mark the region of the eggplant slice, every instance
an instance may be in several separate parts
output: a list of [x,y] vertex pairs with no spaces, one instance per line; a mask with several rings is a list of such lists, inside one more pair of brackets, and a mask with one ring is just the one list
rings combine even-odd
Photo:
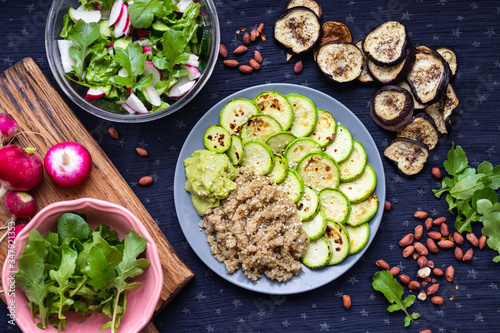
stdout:
[[415,60],[415,52],[413,47],[408,47],[406,51],[406,58],[400,63],[394,66],[389,67],[385,67],[379,66],[370,60],[367,61],[367,69],[370,73],[371,77],[381,84],[389,84],[391,85],[396,84],[404,80],[406,76],[411,70],[414,64]]
[[399,173],[405,176],[410,176],[419,173],[423,168],[429,156],[429,151],[426,145],[417,141],[404,138],[396,138],[388,144],[384,151],[384,156],[390,161],[392,165],[396,167]]
[[348,27],[344,23],[333,21],[328,21],[322,24],[322,36],[319,43],[315,49],[314,48],[313,57],[314,61],[316,61],[318,52],[320,47],[325,44],[332,41],[338,41],[352,43],[352,35]]
[[321,36],[321,25],[318,17],[313,11],[306,7],[295,7],[282,13],[274,25],[274,37],[279,44],[286,49],[288,53],[301,54],[305,52],[310,51],[314,48],[319,41]]
[[414,104],[414,109],[417,110],[422,110],[426,108],[427,106],[418,102],[415,98],[411,89],[406,80],[404,80],[399,83],[396,85],[408,91],[412,96]]
[[455,76],[457,71],[458,66],[456,53],[455,52],[452,48],[448,47],[443,47],[436,50],[443,58],[448,64],[450,68],[451,74],[451,79],[454,79]]
[[408,44],[408,36],[404,25],[396,21],[389,21],[382,24],[376,28],[365,37],[362,44],[363,50],[367,57],[377,65],[387,67],[393,66],[401,62],[406,56],[406,49]]
[[445,96],[439,101],[425,108],[425,112],[432,117],[439,132],[443,134],[447,134],[448,130],[451,125],[451,116],[458,105],[459,101],[451,84],[448,84]]
[[316,61],[320,70],[325,76],[334,81],[340,83],[350,82],[357,79],[361,72],[363,60],[363,56],[360,50],[352,43],[333,41],[321,46],[318,52]]
[[363,56],[363,60],[362,69],[361,73],[357,79],[361,82],[366,83],[371,83],[376,81],[373,78],[370,74],[367,67],[367,59],[362,49],[362,40],[356,43],[356,45],[360,50]]
[[411,121],[414,109],[411,95],[408,91],[401,87],[388,85],[381,88],[376,92],[371,102],[370,114],[375,123],[384,129],[395,132]]
[[433,120],[431,116],[426,113],[420,113],[412,119],[412,121],[399,130],[397,132],[397,137],[401,137],[409,139],[420,142],[427,145],[429,150],[433,150],[436,146],[439,139],[439,134]]
[[415,63],[407,78],[408,83],[412,90],[415,99],[420,103],[429,105],[438,101],[442,98],[446,91],[450,78],[450,69],[447,63],[439,53],[429,47],[423,46],[418,46],[416,49],[416,58]]
[[285,11],[290,9],[293,8],[301,6],[302,7],[306,7],[312,10],[318,17],[320,20],[322,17],[322,8],[320,4],[315,0],[290,0],[286,6]]

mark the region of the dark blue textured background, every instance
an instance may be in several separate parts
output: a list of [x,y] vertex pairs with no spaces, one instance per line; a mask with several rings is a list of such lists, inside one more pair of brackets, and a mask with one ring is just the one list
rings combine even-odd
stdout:
[[[472,165],[488,159],[495,165],[500,164],[499,146],[500,132],[500,1],[419,0],[415,1],[321,1],[326,19],[347,23],[356,41],[376,25],[388,20],[398,20],[406,25],[414,45],[452,46],[458,54],[459,64],[458,75],[453,85],[460,100],[451,134],[442,138],[421,174],[411,179],[402,178],[384,161],[388,189],[387,199],[392,202],[393,209],[385,214],[376,238],[362,260],[339,279],[319,289],[303,294],[278,297],[250,292],[232,285],[211,272],[189,247],[180,229],[174,208],[173,195],[174,167],[184,140],[198,119],[219,100],[240,89],[268,82],[282,82],[306,85],[331,95],[352,110],[370,131],[381,152],[393,135],[382,130],[374,124],[369,116],[368,104],[376,89],[357,85],[345,89],[334,86],[320,76],[311,58],[304,59],[304,71],[299,76],[293,73],[294,59],[288,63],[272,37],[272,25],[287,1],[237,0],[216,2],[222,31],[221,41],[232,51],[242,38],[234,33],[240,27],[254,27],[263,21],[268,39],[251,45],[250,52],[237,58],[247,61],[255,48],[259,48],[264,58],[261,70],[246,77],[234,69],[224,68],[220,60],[211,78],[201,93],[183,110],[153,123],[135,125],[113,124],[89,115],[67,99],[68,103],[114,163],[154,218],[180,256],[195,273],[195,277],[153,321],[161,332],[418,332],[426,327],[435,332],[500,332],[500,264],[494,264],[491,260],[495,253],[489,249],[475,250],[474,260],[467,263],[457,262],[449,250],[431,256],[437,267],[455,266],[456,274],[452,284],[441,279],[439,293],[446,300],[442,307],[419,301],[410,308],[423,316],[408,328],[403,327],[403,314],[386,312],[388,303],[382,294],[373,290],[371,284],[372,276],[377,270],[374,261],[383,258],[392,265],[399,265],[404,273],[414,276],[418,268],[414,259],[403,259],[397,242],[418,223],[413,217],[414,211],[421,209],[428,211],[432,217],[446,216],[449,221],[455,218],[448,213],[446,202],[433,197],[431,190],[439,185],[430,173],[432,167],[441,166],[453,141],[463,147]],[[0,72],[25,57],[32,57],[56,87],[48,66],[44,45],[44,26],[50,4],[49,0],[0,0]],[[6,323],[6,307],[0,306],[0,332],[19,330]],[[156,176],[155,184],[143,189],[137,183],[139,177],[150,174]],[[106,134],[110,126],[117,127],[123,140],[115,141]],[[342,307],[341,294],[350,294],[353,306],[349,311]],[[146,159],[140,159],[133,150],[138,146],[146,148],[151,155]],[[480,225],[474,225],[474,232],[479,235]]]

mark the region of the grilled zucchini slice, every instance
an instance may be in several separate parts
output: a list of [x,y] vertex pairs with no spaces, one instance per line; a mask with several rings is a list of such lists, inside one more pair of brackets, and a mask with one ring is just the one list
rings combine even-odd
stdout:
[[329,241],[332,251],[332,256],[329,261],[328,265],[333,265],[339,263],[344,260],[349,253],[350,245],[349,235],[347,231],[344,226],[338,223],[331,221],[327,221],[327,225],[323,237]]
[[344,83],[351,82],[357,79],[361,73],[363,62],[363,55],[359,49],[354,44],[336,41],[332,41],[323,45],[319,48],[316,61],[319,69],[326,77],[337,83]]
[[323,236],[323,233],[324,235],[327,224],[327,220],[324,213],[320,210],[311,221],[303,221],[302,224],[302,228],[306,233],[310,241],[311,240],[315,240]]
[[396,138],[388,144],[388,145],[384,150],[384,155],[398,171],[401,174],[405,176],[410,176],[419,173],[423,168],[429,156],[429,151],[426,145],[417,141],[404,138]]
[[357,203],[361,202],[365,200],[374,192],[376,185],[376,174],[371,165],[367,164],[363,173],[360,177],[353,181],[344,183],[340,183],[339,188],[348,198],[351,203]]
[[297,138],[288,145],[285,151],[284,156],[288,162],[289,167],[294,168],[302,158],[310,153],[315,152],[321,152],[321,146],[314,140],[310,138]]
[[339,185],[340,179],[340,174],[338,166],[332,157],[322,152],[318,152],[314,153],[311,153],[305,156],[297,165],[297,170],[303,179],[305,184],[319,191],[325,188],[335,188]]
[[406,138],[426,144],[430,151],[434,149],[439,139],[439,134],[437,129],[432,118],[429,114],[425,113],[420,113],[412,119],[412,121],[399,130],[397,132],[397,137],[402,137]]
[[221,126],[217,125],[213,125],[207,129],[204,135],[204,144],[207,149],[214,152],[219,153],[224,153],[230,148],[231,144],[231,136],[228,131]]
[[351,211],[349,217],[345,223],[353,226],[357,226],[367,222],[371,220],[378,210],[379,202],[378,198],[374,192],[369,198],[359,203],[355,203],[351,204]]
[[283,95],[275,91],[267,91],[261,93],[257,96],[254,99],[263,114],[271,116],[279,122],[283,130],[288,130],[292,123],[294,118],[293,113],[293,109],[290,103],[287,98]]
[[229,158],[233,165],[237,165],[242,162],[240,161],[243,159],[244,153],[244,148],[241,140],[239,136],[232,134],[231,137],[231,144],[230,148],[226,151],[226,154]]
[[304,221],[310,220],[317,214],[320,201],[318,192],[314,190],[307,186],[304,186],[304,193],[300,200],[296,203],[297,211],[297,215]]
[[276,41],[289,53],[297,54],[298,55],[312,50],[319,41],[321,34],[321,25],[318,16],[310,8],[299,6],[290,9],[281,14],[274,26],[274,36]]
[[225,105],[221,112],[220,117],[220,125],[232,134],[239,134],[243,125],[253,116],[260,114],[260,109],[254,101],[243,98],[239,98],[231,101]]
[[304,96],[297,94],[290,94],[285,96],[290,102],[293,108],[294,114],[294,119],[290,128],[289,129],[290,132],[297,137],[305,137],[311,134],[315,127],[317,122],[318,113],[316,108],[313,102],[308,98]]
[[289,169],[288,174],[284,181],[281,184],[283,190],[290,198],[294,203],[298,202],[302,196],[304,192],[304,183],[302,178],[297,171],[293,169]]
[[326,188],[319,193],[320,201],[320,209],[324,212],[326,217],[330,220],[340,223],[344,224],[348,218],[350,214],[351,209],[351,205],[349,200],[343,192],[338,189]]
[[287,4],[284,10],[288,10],[295,7],[306,7],[312,10],[318,17],[320,20],[322,17],[322,8],[318,1],[314,0],[290,0]]
[[274,165],[274,157],[272,152],[268,146],[264,143],[260,141],[253,140],[245,143],[244,146],[245,153],[241,163],[242,166],[252,168],[256,175],[266,175],[270,173],[273,169]]
[[343,162],[338,164],[340,172],[340,182],[349,182],[354,180],[361,176],[366,166],[367,162],[367,157],[366,152],[364,148],[358,141],[354,140],[353,149],[348,159]]
[[397,21],[388,21],[377,27],[364,38],[362,45],[363,50],[367,57],[377,65],[386,67],[393,66],[401,62],[406,57],[406,49],[408,45],[408,38],[405,26]]
[[280,155],[275,154],[274,157],[274,164],[273,169],[269,175],[268,173],[268,175],[274,183],[279,184],[283,182],[287,176],[288,174],[288,166],[286,160]]
[[332,157],[337,163],[341,163],[347,159],[351,153],[353,148],[353,139],[351,134],[348,129],[343,126],[338,125],[334,141],[326,147],[325,152]]
[[408,47],[406,51],[406,56],[403,61],[393,66],[387,67],[383,67],[378,65],[369,59],[367,62],[367,69],[371,76],[376,81],[381,84],[396,84],[404,80],[406,76],[411,70],[414,64],[415,60],[415,52],[413,47]]
[[240,135],[243,142],[254,140],[265,142],[269,136],[276,133],[281,132],[281,127],[279,123],[272,117],[267,115],[258,115],[252,117],[248,119],[246,123],[242,126]]
[[287,146],[290,145],[288,144],[297,138],[292,134],[291,133],[286,131],[283,131],[270,135],[266,141],[266,142],[271,149],[274,153],[283,155]]
[[349,255],[355,254],[361,251],[365,247],[368,242],[370,235],[370,231],[368,223],[364,223],[358,226],[354,226],[346,225],[345,228],[349,235],[350,244]]
[[308,267],[313,268],[320,268],[328,264],[331,258],[332,254],[331,246],[329,241],[323,237],[316,240],[310,241],[308,245],[305,253],[302,259],[303,263]]
[[316,125],[313,131],[309,137],[313,139],[320,144],[321,147],[323,148],[327,146],[335,139],[335,135],[337,127],[337,124],[333,116],[329,112],[319,109],[318,110],[318,116]]
[[414,107],[412,96],[408,91],[403,88],[396,86],[388,85],[380,88],[375,94],[371,102],[370,109],[370,115],[375,123],[384,129],[391,131],[396,131],[411,121],[413,115]]

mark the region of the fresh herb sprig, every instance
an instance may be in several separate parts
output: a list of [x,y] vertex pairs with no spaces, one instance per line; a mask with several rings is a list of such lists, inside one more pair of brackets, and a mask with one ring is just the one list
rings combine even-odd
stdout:
[[[442,181],[442,187],[433,191],[434,195],[439,198],[446,193],[446,200],[449,205],[450,212],[456,211],[457,215],[455,225],[455,229],[460,233],[472,231],[471,223],[476,222],[483,222],[482,234],[488,237],[487,243],[490,248],[500,252],[500,205],[496,191],[500,188],[500,165],[495,167],[490,162],[486,161],[479,164],[476,169],[469,166],[467,156],[461,147],[452,145],[447,158],[443,165],[450,177],[445,177]],[[500,254],[493,259],[494,262],[500,262]]]
[[83,81],[83,72],[85,68],[85,62],[87,57],[93,52],[91,48],[91,44],[95,42],[99,36],[99,25],[96,23],[86,23],[80,19],[71,29],[68,34],[68,38],[76,45],[70,47],[69,52],[70,56],[75,60],[75,66],[73,66],[76,75],[80,81]]
[[404,327],[409,326],[412,321],[418,319],[421,315],[418,313],[409,313],[408,308],[415,302],[415,295],[410,295],[403,299],[402,298],[404,292],[402,287],[387,269],[375,273],[373,277],[373,281],[372,285],[375,290],[382,292],[390,303],[393,303],[386,309],[390,312],[401,310],[406,314],[404,321]]

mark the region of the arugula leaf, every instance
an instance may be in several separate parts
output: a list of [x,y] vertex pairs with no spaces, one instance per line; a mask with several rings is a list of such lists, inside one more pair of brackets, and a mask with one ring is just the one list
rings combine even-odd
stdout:
[[164,6],[164,1],[160,0],[137,0],[129,6],[128,11],[131,24],[134,28],[141,28],[145,29],[150,27],[153,21],[155,16],[160,17],[166,15],[163,8]]
[[183,72],[178,72],[174,71],[174,66],[178,64],[185,63],[189,58],[189,54],[184,51],[187,45],[188,41],[183,37],[183,33],[181,31],[171,30],[167,30],[163,36],[163,53],[164,57],[160,58],[154,59],[153,63],[161,69],[164,69],[168,71],[168,80],[166,80],[166,87],[170,87],[170,84],[173,78],[178,75],[182,77]]
[[89,252],[88,257],[88,265],[87,274],[92,279],[88,282],[95,290],[99,290],[103,288],[113,281],[115,274],[113,267],[110,267],[102,250],[96,247],[92,247]]
[[108,52],[105,46],[99,44],[93,47],[93,53],[88,66],[85,77],[86,82],[94,86],[104,86],[102,85],[111,86],[114,82],[112,79],[114,75],[118,72],[121,67],[113,58]]
[[93,42],[96,41],[99,36],[99,24],[95,23],[86,23],[82,20],[79,20],[68,33],[68,38],[76,45],[70,47],[69,52],[70,56],[75,60],[76,64],[73,68],[77,77],[81,82],[83,79],[83,72],[85,68],[85,61],[87,57],[93,51],[90,47]]
[[488,247],[499,252],[499,255],[493,258],[493,261],[497,263],[500,262],[500,211],[494,210],[483,216],[483,227],[481,231],[483,235],[485,235],[488,237],[487,242]]
[[[138,44],[128,44],[126,49],[117,48],[114,58],[115,61],[126,69],[128,76],[124,77],[117,75],[113,77],[113,81],[118,84],[134,90],[137,88],[136,77],[145,72],[144,64],[147,58],[147,54],[142,54],[142,47]],[[142,86],[142,82],[138,87]],[[151,78],[152,81],[152,75]]]
[[87,240],[90,236],[91,230],[84,218],[77,214],[73,213],[65,213],[59,217],[57,225],[58,234],[62,241],[68,241],[75,238],[83,242]]
[[468,160],[466,155],[462,148],[458,145],[455,150],[453,142],[452,146],[447,156],[448,158],[443,164],[447,173],[451,175],[451,176],[455,176],[464,170],[468,165]]
[[391,312],[402,310],[406,315],[404,322],[406,327],[410,325],[410,322],[420,317],[419,313],[413,313],[410,315],[407,310],[415,301],[415,296],[411,295],[407,296],[404,300],[402,300],[403,292],[403,288],[392,275],[388,270],[376,272],[373,277],[373,281],[372,285],[375,290],[382,292],[390,303],[394,303],[389,306],[387,310]]
[[65,14],[67,15],[64,15],[63,22],[64,23],[63,28],[59,36],[65,39],[68,38],[69,33],[75,24],[75,21],[71,18],[69,14]]

